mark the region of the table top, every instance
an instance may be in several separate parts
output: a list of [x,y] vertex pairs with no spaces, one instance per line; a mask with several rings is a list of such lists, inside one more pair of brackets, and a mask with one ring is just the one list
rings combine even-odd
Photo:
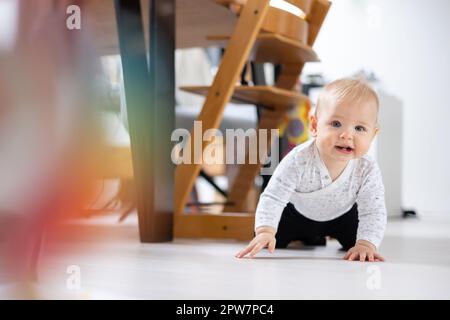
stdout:
[[[237,18],[234,13],[222,6],[215,3],[214,0],[176,0],[176,48],[205,47],[214,45],[214,41],[208,41],[207,36],[213,34],[231,34],[233,30]],[[86,2],[87,13],[86,18],[89,24],[92,28],[93,41],[102,55],[119,54],[117,30],[114,5],[114,0],[105,0],[103,1],[90,1]],[[141,0],[141,5],[144,18],[144,23],[147,42],[148,40],[148,13],[149,0]]]

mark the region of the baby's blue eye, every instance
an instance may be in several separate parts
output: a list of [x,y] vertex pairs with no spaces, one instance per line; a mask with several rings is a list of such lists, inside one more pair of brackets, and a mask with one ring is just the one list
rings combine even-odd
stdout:
[[356,126],[355,129],[357,132],[365,132],[366,130],[367,129],[363,126]]
[[340,122],[338,121],[332,121],[331,124],[332,127],[336,127],[336,128],[341,126]]

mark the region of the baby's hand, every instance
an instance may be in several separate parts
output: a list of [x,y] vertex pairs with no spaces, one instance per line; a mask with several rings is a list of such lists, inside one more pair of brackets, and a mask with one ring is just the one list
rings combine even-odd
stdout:
[[358,240],[355,246],[348,250],[346,254],[343,259],[351,261],[356,260],[363,262],[367,260],[373,262],[385,261],[383,257],[379,254],[378,254],[375,246],[369,242],[364,240]]
[[236,258],[241,258],[248,254],[250,258],[252,258],[263,248],[267,246],[268,246],[269,252],[273,253],[275,249],[276,238],[272,232],[262,232],[258,234],[257,234],[247,247],[235,255]]

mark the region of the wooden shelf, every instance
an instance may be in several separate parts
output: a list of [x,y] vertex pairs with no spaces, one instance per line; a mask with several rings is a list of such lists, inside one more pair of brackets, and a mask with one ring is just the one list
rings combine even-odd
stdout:
[[[301,9],[305,15],[309,14],[313,1],[314,0],[285,0],[288,2],[297,7]],[[231,6],[235,6],[240,9],[246,2],[246,0],[213,0],[218,4],[219,4],[228,8]]]
[[[270,109],[288,109],[299,104],[303,100],[307,100],[308,97],[299,93],[271,86],[236,86],[234,90],[231,102],[236,103],[240,103],[260,105]],[[207,96],[210,86],[183,86],[179,88],[184,91],[199,94]]]
[[253,238],[254,214],[246,213],[223,213],[219,215],[215,214],[178,214],[174,216],[174,238],[222,238],[237,239],[243,241],[248,241]]
[[[290,2],[293,5],[301,10],[300,14],[302,18],[304,18],[308,15],[311,10],[312,5],[314,0],[286,0],[286,2]],[[225,7],[229,9],[233,9],[236,13],[239,13],[242,9],[242,8],[247,1],[248,0],[214,0],[214,2]]]
[[[309,46],[300,42],[293,40],[278,34],[268,33],[260,33],[254,45],[249,59],[260,63],[269,62],[279,64],[294,64],[308,62],[318,62],[320,60],[314,50]],[[219,44],[225,47],[231,36],[223,35],[212,35],[207,37],[208,40]]]
[[[304,43],[308,43],[308,35],[309,25],[307,21],[305,13],[300,9],[300,15],[297,15],[279,8],[270,5],[268,11],[260,28],[263,31],[282,35],[296,41]],[[221,0],[217,3],[229,8],[233,13],[239,14],[243,7],[242,1],[223,1]],[[301,0],[301,2],[309,2],[306,0]]]

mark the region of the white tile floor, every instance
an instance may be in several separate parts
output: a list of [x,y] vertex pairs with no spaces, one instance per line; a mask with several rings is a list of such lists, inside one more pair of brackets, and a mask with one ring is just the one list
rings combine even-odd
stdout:
[[[396,220],[390,221],[381,250],[387,261],[383,263],[364,263],[343,261],[337,242],[331,241],[326,247],[278,249],[271,255],[265,251],[254,259],[236,259],[233,255],[246,244],[234,241],[176,240],[171,243],[141,244],[138,240],[136,220],[132,218],[121,225],[110,225],[110,218],[92,219],[80,226],[82,241],[77,243],[62,243],[47,245],[41,260],[39,271],[40,279],[37,289],[38,298],[52,298],[113,299],[117,298],[144,299],[450,299],[450,217],[428,215],[420,219]],[[71,264],[80,267],[80,289],[69,290],[66,283],[72,279],[66,270]],[[7,298],[11,290],[5,285],[0,291],[0,297]],[[54,248],[59,254],[50,253]]]

